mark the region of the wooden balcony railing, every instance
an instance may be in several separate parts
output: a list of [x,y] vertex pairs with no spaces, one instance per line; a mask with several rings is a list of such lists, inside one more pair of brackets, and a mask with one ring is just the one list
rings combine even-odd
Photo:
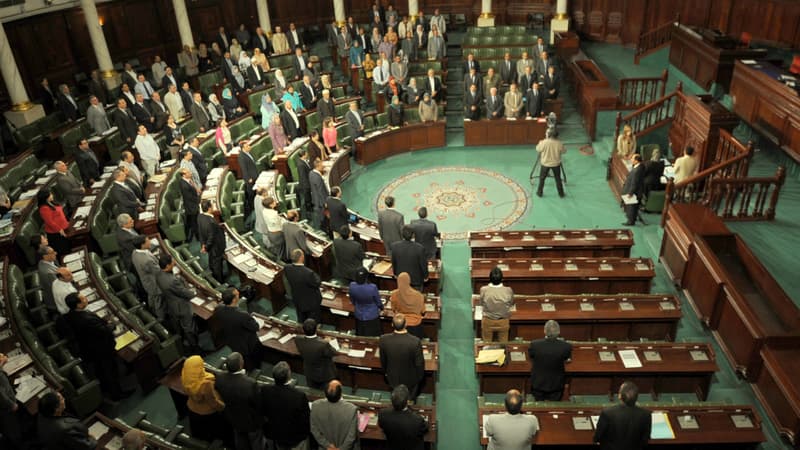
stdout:
[[662,97],[655,101],[634,111],[623,117],[621,112],[617,112],[615,135],[614,140],[615,144],[621,132],[624,124],[628,124],[632,127],[634,135],[638,138],[672,121],[674,117],[677,101],[683,101],[682,84],[679,82],[674,92]]
[[661,98],[665,95],[666,84],[668,79],[668,72],[665,68],[660,77],[642,78],[625,78],[620,80],[617,109],[637,109],[652,103]]
[[640,59],[656,51],[670,43],[673,29],[676,24],[680,23],[680,16],[677,14],[675,20],[661,25],[654,29],[640,35],[637,42],[634,59],[635,64],[639,64]]
[[780,192],[785,179],[785,170],[784,166],[779,166],[773,177],[756,177],[712,179],[708,188],[708,206],[718,214],[724,220],[741,221],[770,220],[774,219]]

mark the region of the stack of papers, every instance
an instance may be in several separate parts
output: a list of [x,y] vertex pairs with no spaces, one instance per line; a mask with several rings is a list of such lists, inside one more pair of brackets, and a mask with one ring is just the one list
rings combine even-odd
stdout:
[[475,360],[476,364],[486,364],[503,365],[505,361],[506,357],[506,353],[504,348],[484,348],[480,350],[478,355]]
[[651,415],[651,432],[650,439],[676,439],[667,413],[663,412],[653,412]]
[[278,339],[280,336],[280,331],[276,329],[271,329],[270,331],[259,337],[260,342],[264,343],[265,341],[273,339]]
[[88,432],[90,436],[96,440],[98,440],[106,434],[110,430],[106,425],[99,421],[97,421],[89,427]]
[[18,378],[13,382],[16,384],[16,397],[19,402],[25,403],[48,387],[41,378],[26,375]]
[[622,350],[618,351],[619,355],[625,368],[641,368],[642,364],[635,350],[629,349],[631,350]]
[[117,337],[116,340],[115,350],[118,351],[125,347],[129,345],[137,339],[139,338],[139,335],[133,331],[130,330]]
[[21,369],[32,363],[32,358],[26,353],[22,353],[12,356],[8,355],[8,359],[7,363],[3,366],[3,370],[6,374],[10,376],[14,374]]

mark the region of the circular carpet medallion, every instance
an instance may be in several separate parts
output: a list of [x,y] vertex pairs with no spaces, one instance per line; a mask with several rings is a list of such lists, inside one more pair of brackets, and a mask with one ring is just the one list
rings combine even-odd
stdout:
[[407,223],[418,217],[416,211],[424,205],[428,210],[428,218],[436,222],[443,239],[466,239],[469,231],[501,230],[508,227],[515,222],[525,213],[527,206],[527,197],[525,191],[518,183],[499,173],[478,168],[460,167],[441,167],[441,168],[418,170],[395,179],[380,191],[374,205],[378,209],[384,209],[384,199],[388,196],[394,196],[398,210],[405,214]]

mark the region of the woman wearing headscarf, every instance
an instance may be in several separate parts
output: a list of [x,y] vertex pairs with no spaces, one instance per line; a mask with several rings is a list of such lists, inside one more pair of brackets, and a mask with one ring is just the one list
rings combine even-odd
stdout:
[[349,53],[349,59],[351,67],[358,68],[362,67],[362,65],[364,58],[364,51],[360,44],[359,40],[354,40],[353,44],[350,48]]
[[265,54],[261,52],[260,48],[253,48],[253,55],[251,60],[256,62],[262,70],[265,73],[270,70],[270,66],[267,58]]
[[288,140],[282,125],[280,117],[277,113],[272,116],[272,121],[269,127],[269,134],[273,150],[276,155],[284,154],[284,149],[288,143]]
[[243,75],[240,71],[238,66],[234,65],[232,68],[232,80],[229,79],[230,85],[233,89],[233,93],[237,95],[245,90],[247,86],[246,81]]
[[427,122],[436,121],[438,117],[438,107],[435,101],[431,97],[429,92],[425,92],[423,95],[423,98],[419,105],[419,115],[421,123]]
[[354,306],[354,315],[356,323],[356,334],[359,336],[380,336],[382,332],[380,320],[380,316],[381,312],[384,308],[377,286],[373,283],[368,282],[369,273],[365,268],[361,267],[356,272],[355,277],[356,281],[352,281],[349,286],[349,296],[350,300]]
[[250,67],[251,63],[251,59],[247,53],[246,51],[241,51],[239,55],[238,61],[238,65],[241,73],[246,73],[247,68]]
[[388,109],[388,119],[389,125],[395,127],[401,127],[404,123],[404,106],[400,103],[399,96],[395,95],[392,98],[390,106]]
[[277,97],[281,98],[285,93],[287,89],[288,84],[285,78],[281,69],[277,69],[275,72],[275,92]]
[[203,360],[200,356],[194,355],[186,359],[182,368],[181,381],[185,392],[188,398],[187,403],[190,428],[192,437],[210,442],[224,437],[224,429],[229,427],[224,417],[220,412],[226,407],[215,388],[215,375],[206,371]]
[[262,97],[261,105],[260,110],[262,117],[261,123],[262,129],[267,130],[271,125],[273,116],[277,116],[279,112],[277,105],[273,102],[271,97],[269,93],[265,93]]
[[401,87],[393,76],[390,76],[389,81],[386,86],[384,93],[389,101],[396,96],[398,97],[402,94]]
[[[222,103],[226,119],[231,121],[243,114],[243,110],[237,99],[234,96],[229,87],[223,88],[222,97]],[[233,70],[238,70],[235,66]]]
[[408,332],[422,339],[424,336],[422,322],[422,318],[425,312],[424,295],[411,286],[409,273],[403,272],[397,276],[397,283],[398,287],[392,292],[390,297],[392,308],[395,313],[403,313],[406,318],[406,323]]
[[66,216],[62,205],[55,202],[52,192],[48,189],[43,189],[38,192],[37,197],[38,211],[42,221],[50,246],[61,256],[68,254],[71,250],[71,245],[69,240],[66,236],[66,230],[69,226],[69,221]]
[[405,102],[410,105],[416,106],[419,102],[421,93],[417,86],[416,82],[416,78],[411,77],[407,86],[405,90]]
[[207,105],[207,109],[211,119],[215,125],[219,123],[220,120],[225,119],[225,111],[223,105],[219,101],[215,93],[211,93],[208,97],[209,101]]
[[308,148],[307,146],[307,151],[309,154],[309,161],[313,161],[317,158],[323,161],[327,160],[329,157],[324,144],[321,140],[319,132],[316,130],[312,130],[309,135],[310,138]]
[[367,53],[364,60],[362,64],[366,78],[372,78],[373,74],[373,71],[376,66],[376,62],[374,61],[369,53]]
[[223,118],[220,122],[218,126],[215,131],[215,140],[217,148],[226,156],[227,156],[233,146],[230,130],[228,127],[226,119]]
[[282,96],[281,100],[284,104],[287,101],[291,102],[294,110],[297,113],[303,112],[305,108],[303,106],[302,101],[298,93],[294,89],[293,85],[288,85],[286,91]]

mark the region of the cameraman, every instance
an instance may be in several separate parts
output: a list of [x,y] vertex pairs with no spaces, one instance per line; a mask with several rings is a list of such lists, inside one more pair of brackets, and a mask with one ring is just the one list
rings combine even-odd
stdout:
[[548,128],[546,132],[546,138],[541,141],[537,144],[536,149],[539,154],[541,169],[540,167],[539,181],[536,195],[542,198],[544,184],[548,173],[552,171],[556,181],[556,186],[560,197],[565,197],[561,177],[561,155],[567,151],[562,142],[557,139],[558,134],[555,128]]

